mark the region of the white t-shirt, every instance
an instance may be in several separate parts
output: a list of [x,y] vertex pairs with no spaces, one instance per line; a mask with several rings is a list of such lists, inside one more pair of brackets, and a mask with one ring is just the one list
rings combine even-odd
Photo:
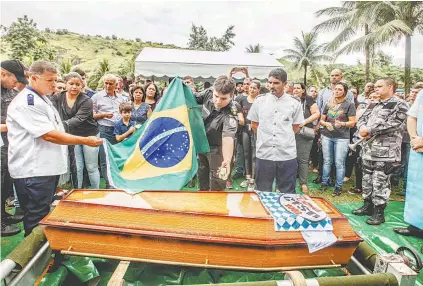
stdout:
[[67,172],[67,146],[48,142],[41,138],[42,135],[54,130],[64,131],[64,129],[59,115],[49,99],[45,96],[40,96],[36,92],[29,88],[25,88],[15,97],[8,107],[6,123],[8,127],[8,137],[9,143],[8,158],[9,170],[11,177],[16,179],[43,176],[48,176],[59,175]]

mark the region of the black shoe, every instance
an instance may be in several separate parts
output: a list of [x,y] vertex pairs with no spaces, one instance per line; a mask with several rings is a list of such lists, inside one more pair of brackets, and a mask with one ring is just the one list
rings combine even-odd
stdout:
[[232,177],[233,180],[236,180],[240,178],[242,178],[245,176],[241,173],[235,172],[235,173]]
[[342,192],[342,189],[340,188],[335,188],[334,192],[332,194],[333,197],[340,196]]
[[324,192],[324,190],[325,192],[328,186],[325,184],[321,184],[320,189],[320,191]]
[[312,182],[314,183],[319,184],[322,182],[322,176],[320,176],[316,177]]
[[374,225],[379,225],[385,222],[384,211],[386,204],[382,205],[376,206],[374,206],[374,212],[371,218],[369,218],[366,222],[367,224]]
[[410,225],[411,226],[409,226],[405,228],[393,228],[394,232],[395,232],[401,235],[408,236],[414,236],[419,238],[423,238],[423,230],[421,230],[415,227]]
[[361,194],[362,192],[362,190],[358,188],[352,188],[347,192],[350,194]]
[[364,205],[358,209],[352,211],[352,214],[359,216],[372,215],[373,215],[374,209],[374,207],[372,202],[370,199],[366,199],[365,201],[364,199]]
[[1,224],[1,237],[12,236],[17,234],[21,232],[21,230],[17,227],[13,225],[7,225],[2,219]]
[[8,213],[4,213],[6,214],[2,214],[2,222],[3,222],[7,225],[9,225],[21,222],[22,221],[24,216],[22,215],[12,215]]

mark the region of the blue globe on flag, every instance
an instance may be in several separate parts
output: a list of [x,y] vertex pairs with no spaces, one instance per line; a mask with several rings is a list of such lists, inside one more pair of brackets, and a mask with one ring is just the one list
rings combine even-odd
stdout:
[[176,165],[184,159],[190,148],[190,137],[187,128],[179,121],[173,118],[167,117],[160,117],[153,120],[146,129],[139,143],[140,150],[144,158],[153,166],[161,168],[168,168]]

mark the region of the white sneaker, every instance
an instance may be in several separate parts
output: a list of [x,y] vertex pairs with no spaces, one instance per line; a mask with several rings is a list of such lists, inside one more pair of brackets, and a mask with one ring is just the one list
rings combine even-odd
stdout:
[[247,189],[247,191],[255,191],[255,184],[253,183],[249,183]]
[[248,185],[248,180],[244,180],[240,185],[241,188],[246,188]]

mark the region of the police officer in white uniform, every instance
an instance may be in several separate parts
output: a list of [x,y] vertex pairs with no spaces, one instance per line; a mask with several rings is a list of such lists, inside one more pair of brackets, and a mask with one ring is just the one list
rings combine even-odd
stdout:
[[55,90],[57,79],[57,69],[52,63],[44,61],[37,61],[30,67],[30,84],[17,95],[8,108],[6,124],[8,129],[9,150],[8,155],[9,172],[14,181],[21,207],[25,214],[23,222],[26,237],[49,212],[51,203],[57,187],[59,175],[67,172],[67,145],[87,145],[95,147],[102,144],[102,139],[95,137],[83,137],[75,136],[65,133],[58,113],[46,95],[52,94]]

